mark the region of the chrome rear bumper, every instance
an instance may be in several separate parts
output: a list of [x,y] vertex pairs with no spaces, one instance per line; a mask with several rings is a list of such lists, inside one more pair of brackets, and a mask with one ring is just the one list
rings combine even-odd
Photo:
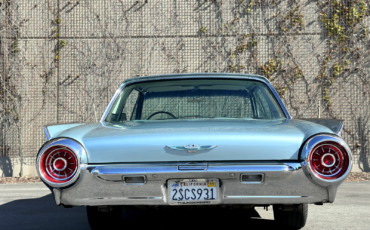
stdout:
[[[264,163],[209,163],[195,164],[169,163],[165,164],[95,165],[81,165],[81,174],[75,184],[67,188],[54,188],[53,191],[57,205],[86,206],[109,205],[168,205],[167,180],[171,179],[212,178],[218,178],[220,182],[219,196],[221,197],[219,205],[238,204],[254,204],[259,205],[280,204],[315,203],[320,202],[325,203],[334,201],[337,189],[340,183],[324,185],[315,183],[306,172],[304,163],[278,162]],[[242,173],[255,173],[264,175],[262,182],[244,183],[240,181]],[[126,184],[122,178],[126,176],[144,176],[146,181],[142,184]]]

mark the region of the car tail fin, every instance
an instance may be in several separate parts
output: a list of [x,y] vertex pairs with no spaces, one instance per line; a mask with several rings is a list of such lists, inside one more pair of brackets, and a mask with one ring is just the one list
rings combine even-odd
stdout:
[[60,133],[68,129],[84,124],[85,123],[70,123],[68,124],[64,124],[50,125],[44,126],[44,130],[47,141],[48,140],[55,137],[56,136]]
[[343,128],[344,122],[344,120],[330,119],[312,118],[307,118],[303,119],[299,119],[301,120],[305,120],[319,124],[327,127],[340,136],[341,136],[341,132]]

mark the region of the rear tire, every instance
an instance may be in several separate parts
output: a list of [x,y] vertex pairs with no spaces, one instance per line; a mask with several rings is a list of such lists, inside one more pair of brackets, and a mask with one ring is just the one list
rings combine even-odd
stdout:
[[284,206],[278,205],[274,205],[273,207],[274,213],[274,217],[275,221],[276,221],[283,226],[287,227],[291,229],[299,229],[305,226],[307,218],[308,210],[308,204],[297,204],[299,205],[295,205],[293,209],[288,211],[285,211],[281,208]]
[[119,206],[112,206],[111,205],[110,210],[105,210],[105,212],[101,211],[99,211],[98,207],[94,206],[87,206],[86,208],[88,221],[90,226],[92,230],[111,229],[118,229],[120,226],[122,221],[123,207]]

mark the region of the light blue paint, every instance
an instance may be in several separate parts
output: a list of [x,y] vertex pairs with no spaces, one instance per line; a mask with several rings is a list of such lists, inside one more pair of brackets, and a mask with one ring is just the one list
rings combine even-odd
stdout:
[[[126,122],[119,126],[96,124],[83,124],[60,133],[57,137],[67,137],[75,139],[83,144],[88,154],[89,163],[133,162],[208,161],[239,160],[298,160],[298,152],[303,142],[309,137],[318,133],[336,134],[331,130],[324,126],[307,121],[299,120],[272,120],[214,119],[206,120],[190,120]],[[191,154],[186,151],[172,150],[166,147],[167,145],[174,146],[179,146],[188,144],[207,145],[218,145],[216,149],[200,151]]]
[[51,139],[55,137],[61,132],[69,129],[83,124],[84,123],[76,123],[72,124],[62,124],[46,126],[47,129]]

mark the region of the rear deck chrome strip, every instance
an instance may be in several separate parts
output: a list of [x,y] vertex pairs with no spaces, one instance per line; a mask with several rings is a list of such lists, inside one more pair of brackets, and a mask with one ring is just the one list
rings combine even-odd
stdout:
[[[183,178],[187,176],[193,176],[194,174],[201,173],[205,176],[208,175],[215,175],[222,176],[223,179],[226,175],[229,179],[229,174],[237,177],[234,179],[239,179],[237,173],[281,173],[295,171],[301,169],[301,163],[295,163],[269,164],[264,165],[246,164],[233,164],[229,163],[221,164],[216,164],[208,163],[208,168],[202,170],[190,168],[186,170],[181,170],[181,164],[175,165],[159,165],[155,164],[151,165],[116,165],[94,166],[88,166],[88,171],[101,181],[110,182],[121,182],[123,175],[129,176],[140,175],[146,175],[149,180],[160,180],[167,177],[169,174],[173,178],[179,177]],[[231,180],[234,176],[230,176]]]
[[[187,166],[182,164],[176,165],[161,165],[155,164],[151,165],[147,164],[145,165],[116,165],[88,166],[92,174],[97,175],[116,175],[131,174],[135,174],[142,173],[140,174],[153,173],[182,173],[184,172],[177,167],[182,166]],[[250,164],[231,164],[233,163],[215,164],[209,163],[208,168],[204,171],[211,172],[224,172],[235,171],[256,172],[260,172],[287,171],[295,171],[301,169],[301,163],[293,163],[271,164],[262,165]],[[193,170],[198,172],[198,169]]]

